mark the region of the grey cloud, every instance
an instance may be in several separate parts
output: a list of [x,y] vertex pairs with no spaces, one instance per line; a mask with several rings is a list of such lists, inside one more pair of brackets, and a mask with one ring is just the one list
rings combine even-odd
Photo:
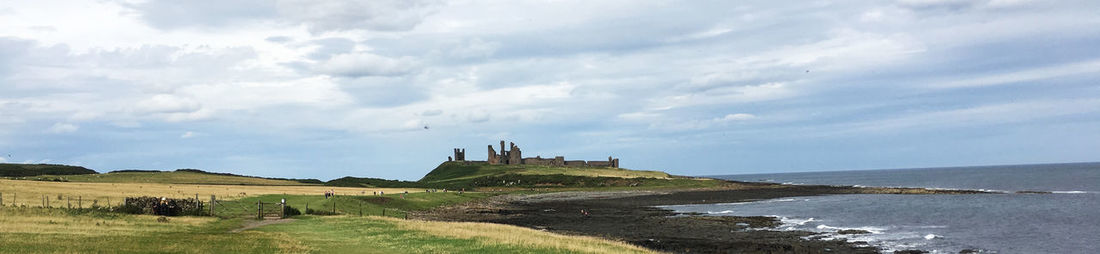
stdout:
[[34,41],[26,40],[10,37],[0,37],[0,74],[5,74],[10,69],[12,64],[18,62],[20,58],[24,56],[28,50],[30,48],[34,46]]
[[433,109],[435,110],[428,110],[424,111],[419,115],[424,116],[435,116],[439,115],[443,113],[443,111],[438,109]]
[[[392,107],[405,105],[426,100],[430,94],[421,87],[415,86],[415,81],[408,77],[366,77],[368,78],[346,79],[340,80],[340,86],[341,90],[354,97],[356,102],[360,105],[367,107]],[[437,109],[420,112],[420,116],[433,116]],[[440,115],[443,112],[439,110]]]
[[266,41],[276,43],[285,43],[293,41],[293,38],[292,38],[288,36],[270,36],[265,39]]
[[324,38],[326,39],[313,40],[310,44],[318,47],[306,57],[315,60],[325,60],[330,58],[334,55],[344,54],[352,52],[355,48],[356,43],[352,40],[344,38]]
[[191,27],[198,27],[215,28],[264,19],[272,18],[278,15],[274,1],[261,0],[224,1],[214,0],[197,0],[185,1],[163,0],[151,0],[149,1],[135,4],[121,3],[123,6],[131,8],[137,11],[142,19],[151,26],[161,29],[175,29]]
[[135,4],[121,2],[120,5],[136,10],[141,19],[153,27],[167,30],[185,28],[224,28],[239,24],[259,22],[270,22],[294,25],[303,24],[314,34],[332,31],[367,30],[380,31],[407,31],[421,23],[423,19],[434,11],[437,1],[413,0],[408,1],[396,0],[375,0],[367,1],[353,0],[331,1],[281,0],[255,0],[233,1],[201,0],[191,1],[153,0]]
[[381,31],[405,31],[410,30],[421,23],[423,19],[434,11],[433,7],[437,5],[436,1],[412,0],[383,0],[361,1],[319,1],[297,0],[285,0],[278,3],[280,13],[291,20],[300,23],[305,24],[311,33],[320,33],[328,31],[366,30]]

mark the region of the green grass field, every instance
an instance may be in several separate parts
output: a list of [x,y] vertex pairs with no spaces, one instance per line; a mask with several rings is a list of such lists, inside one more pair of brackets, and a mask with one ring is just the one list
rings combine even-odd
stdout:
[[384,195],[371,195],[372,193],[365,195],[340,195],[333,198],[326,198],[321,195],[266,195],[249,197],[241,199],[219,202],[215,215],[223,218],[246,217],[256,216],[257,202],[274,203],[281,202],[284,198],[289,206],[299,209],[304,213],[306,208],[331,212],[335,209],[336,214],[360,216],[358,215],[383,215],[383,209],[387,210],[385,216],[402,218],[408,211],[415,211],[424,210],[440,206],[462,203],[488,197],[495,194],[469,192],[461,194],[454,192],[437,192],[433,193],[417,192],[412,192],[408,194],[396,193],[388,193]]
[[[408,212],[473,201],[505,193],[575,190],[599,190],[653,188],[701,188],[719,186],[721,181],[671,176],[663,172],[600,168],[561,168],[541,166],[517,166],[444,164],[417,182],[409,182],[362,178],[344,178],[342,183],[353,187],[337,187],[302,183],[298,181],[180,171],[168,172],[120,172],[80,175],[53,175],[0,179],[0,192],[7,206],[0,206],[0,253],[276,253],[639,253],[651,253],[646,249],[616,241],[590,237],[560,235],[531,229],[499,224],[445,222],[406,220]],[[156,216],[115,213],[102,209],[68,209],[72,198],[90,200],[92,205],[108,200],[121,201],[124,197],[145,196],[190,197],[198,194],[201,201],[214,194],[219,198],[213,217],[170,217],[167,222],[160,222]],[[259,224],[256,218],[257,202],[275,203],[285,199],[288,205],[306,213],[308,209],[334,215],[301,215],[273,224]],[[504,192],[457,192],[453,190],[486,187],[508,190]],[[417,187],[447,188],[452,191],[427,192]],[[334,189],[339,195],[328,199],[319,194]],[[36,207],[50,198],[55,199],[50,208]],[[376,188],[384,185],[402,188]]]
[[529,229],[497,224],[418,221],[372,216],[299,216],[286,222],[235,232],[254,220],[242,218],[219,219],[211,217],[170,217],[167,222],[160,222],[156,216],[109,213],[87,209],[31,208],[10,206],[0,208],[0,253],[279,253],[647,253],[644,249],[623,243],[595,238],[557,235]]

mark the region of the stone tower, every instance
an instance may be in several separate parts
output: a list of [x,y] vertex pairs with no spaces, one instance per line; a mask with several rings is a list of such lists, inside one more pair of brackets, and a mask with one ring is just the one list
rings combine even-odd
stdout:
[[457,161],[465,161],[465,149],[454,148],[454,160]]

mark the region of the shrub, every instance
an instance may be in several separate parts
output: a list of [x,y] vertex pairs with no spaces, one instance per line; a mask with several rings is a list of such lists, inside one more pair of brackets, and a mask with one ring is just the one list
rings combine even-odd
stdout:
[[294,207],[290,206],[285,206],[284,211],[284,216],[288,217],[301,215],[302,214],[300,210]]

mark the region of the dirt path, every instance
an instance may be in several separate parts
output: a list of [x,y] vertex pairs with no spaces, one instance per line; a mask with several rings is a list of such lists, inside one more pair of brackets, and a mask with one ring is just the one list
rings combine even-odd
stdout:
[[234,229],[229,232],[235,233],[268,225],[286,223],[291,222],[297,219],[285,218],[286,219],[264,220],[259,220],[246,222],[241,228]]

